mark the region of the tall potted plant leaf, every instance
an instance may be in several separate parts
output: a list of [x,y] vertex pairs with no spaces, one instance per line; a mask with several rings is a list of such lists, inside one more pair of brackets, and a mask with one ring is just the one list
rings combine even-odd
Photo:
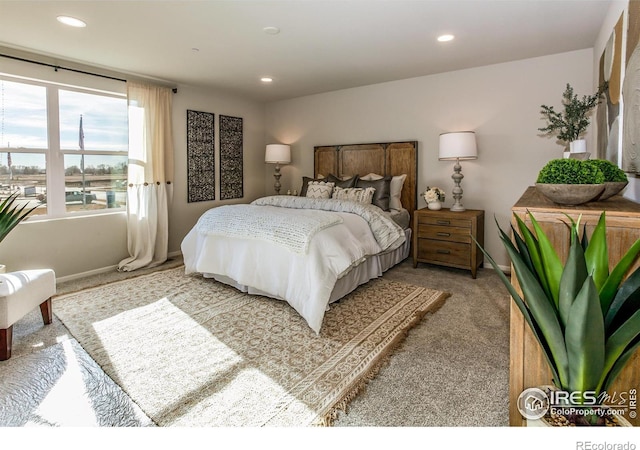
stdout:
[[8,234],[37,207],[27,208],[28,203],[21,206],[14,204],[19,195],[19,191],[16,191],[0,202],[0,242],[5,239]]
[[546,135],[555,135],[559,141],[563,142],[570,147],[577,142],[581,142],[580,150],[571,150],[571,152],[587,152],[582,137],[590,123],[589,114],[600,102],[606,89],[609,87],[607,81],[598,88],[597,92],[592,95],[585,95],[580,99],[568,82],[566,88],[562,96],[562,111],[556,111],[554,106],[541,105],[541,114],[548,124],[544,127],[538,128],[539,131]]
[[[600,397],[612,384],[640,344],[640,267],[625,278],[640,253],[640,238],[631,246],[614,268],[610,271],[606,235],[606,217],[603,211],[590,238],[585,233],[579,237],[580,219],[574,220],[569,217],[570,241],[566,260],[563,264],[552,244],[532,214],[528,213],[531,223],[530,229],[523,219],[514,214],[517,226],[511,226],[513,239],[498,226],[500,238],[508,254],[522,294],[499,268],[494,260],[485,250],[481,249],[507,289],[541,347],[551,372],[554,385],[562,391],[573,393],[579,407],[590,396]],[[596,423],[597,416],[588,417],[591,424]]]

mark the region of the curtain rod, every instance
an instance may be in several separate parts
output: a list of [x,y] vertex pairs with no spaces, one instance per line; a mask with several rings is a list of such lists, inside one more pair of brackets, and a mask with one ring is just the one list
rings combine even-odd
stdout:
[[[96,73],[70,68],[43,62],[39,61],[32,60],[4,54],[0,54],[0,57],[3,57],[20,61],[50,67],[56,71],[63,70],[99,77],[127,83],[126,79],[119,78]],[[173,88],[172,91],[173,93],[177,93],[177,88]]]

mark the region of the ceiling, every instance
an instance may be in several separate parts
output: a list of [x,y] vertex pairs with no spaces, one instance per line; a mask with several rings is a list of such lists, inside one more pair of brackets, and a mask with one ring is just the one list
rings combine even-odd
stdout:
[[[0,0],[0,46],[30,51],[66,60],[173,83],[222,89],[259,101],[273,101],[329,91],[498,63],[593,47],[606,14],[612,1],[585,0],[275,0],[143,1],[58,1]],[[61,24],[55,18],[62,14],[76,17],[88,23],[85,28],[72,28]],[[454,41],[439,43],[435,38],[444,33],[455,34]],[[279,34],[267,34],[264,27],[279,27]],[[264,84],[259,79],[264,76],[273,77],[273,83]]]

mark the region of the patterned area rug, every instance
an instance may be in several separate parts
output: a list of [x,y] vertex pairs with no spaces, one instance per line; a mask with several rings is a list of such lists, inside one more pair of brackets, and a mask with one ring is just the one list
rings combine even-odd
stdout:
[[315,334],[298,314],[285,302],[241,293],[235,289],[210,279],[185,275],[183,266],[54,298],[54,312],[84,348],[157,425],[166,426],[289,426],[330,425],[336,416],[376,373],[405,335],[426,313],[435,311],[449,294],[407,284],[379,279],[367,283],[331,307],[326,314],[320,334]]

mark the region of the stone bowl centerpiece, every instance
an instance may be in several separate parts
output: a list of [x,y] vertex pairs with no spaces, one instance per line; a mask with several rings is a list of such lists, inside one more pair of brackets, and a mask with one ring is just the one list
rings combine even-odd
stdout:
[[605,188],[597,200],[600,201],[606,200],[620,193],[627,185],[628,181],[626,173],[616,165],[608,160],[597,159],[586,160],[586,164],[594,165],[603,172]]
[[536,189],[553,202],[563,205],[578,205],[595,200],[602,194],[605,188],[603,171],[593,164],[587,164],[586,161],[575,159],[555,159],[548,162],[539,173],[536,184]]

